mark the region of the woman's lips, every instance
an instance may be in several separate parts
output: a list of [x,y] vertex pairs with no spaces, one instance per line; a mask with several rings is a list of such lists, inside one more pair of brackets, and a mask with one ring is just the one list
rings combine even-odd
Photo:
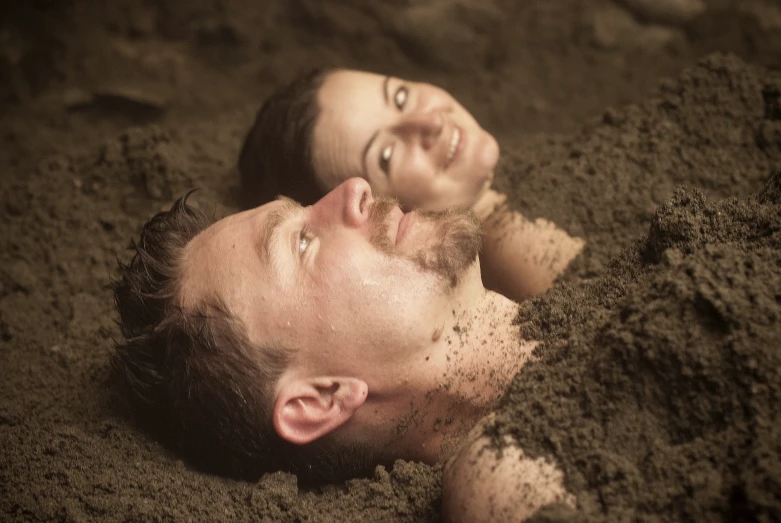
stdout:
[[465,134],[463,130],[457,126],[454,126],[449,140],[445,166],[446,170],[459,156],[464,147],[465,139]]

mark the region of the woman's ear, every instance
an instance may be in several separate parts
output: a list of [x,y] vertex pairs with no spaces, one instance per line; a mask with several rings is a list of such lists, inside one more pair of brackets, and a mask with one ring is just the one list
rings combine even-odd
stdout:
[[318,378],[295,379],[283,384],[276,399],[273,415],[274,427],[279,436],[292,443],[301,445],[309,443],[331,432],[346,422],[365,401],[368,394],[368,387],[366,383],[356,378],[342,377],[316,377]]

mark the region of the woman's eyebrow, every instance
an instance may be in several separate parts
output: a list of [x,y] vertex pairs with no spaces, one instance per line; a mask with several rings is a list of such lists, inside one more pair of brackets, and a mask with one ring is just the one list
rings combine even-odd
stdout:
[[[367,180],[367,171],[366,160],[368,152],[370,149],[378,134],[379,130],[376,130],[372,135],[364,147],[361,158],[362,158],[362,166],[364,177]],[[382,85],[382,91],[384,99],[385,105],[387,106],[389,102],[389,96],[388,87],[391,76],[387,75],[384,79]]]
[[[363,173],[363,177],[368,180],[367,161],[367,156],[370,149],[378,134],[379,130],[376,130],[372,135],[364,147],[361,157]],[[391,77],[392,76],[388,75],[384,78],[382,85],[382,92],[385,105],[387,106],[389,102],[389,95],[388,88]]]
[[379,130],[378,130],[373,133],[363,150],[362,157],[362,165],[364,177],[366,180],[368,175],[367,166],[367,156],[370,149],[378,134]]

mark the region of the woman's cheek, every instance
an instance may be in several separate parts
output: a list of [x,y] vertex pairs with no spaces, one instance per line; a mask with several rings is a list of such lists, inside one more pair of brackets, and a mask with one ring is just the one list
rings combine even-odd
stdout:
[[393,193],[405,210],[410,210],[414,208],[423,207],[431,203],[431,198],[437,196],[432,193],[430,180],[419,170],[414,170],[410,166],[405,169],[399,171],[394,184]]

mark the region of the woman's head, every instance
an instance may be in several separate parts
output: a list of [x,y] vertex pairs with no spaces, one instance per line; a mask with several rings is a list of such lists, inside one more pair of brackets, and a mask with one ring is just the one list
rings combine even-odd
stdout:
[[242,204],[246,207],[254,207],[275,199],[278,195],[285,195],[305,205],[312,204],[327,192],[319,185],[312,163],[312,135],[319,112],[317,94],[328,72],[316,70],[301,77],[274,93],[263,105],[257,115],[256,120],[246,137],[239,158],[239,168],[242,185]]
[[[240,163],[246,192],[261,194],[256,203],[281,193],[308,204],[349,177],[359,176],[366,179],[376,194],[394,196],[406,207],[439,210],[459,206],[471,206],[482,191],[490,185],[499,150],[497,143],[451,95],[436,86],[357,71],[337,70],[304,77],[276,94],[265,103],[245,144]],[[257,185],[263,185],[264,189],[258,192]],[[281,144],[292,139],[293,144]],[[280,158],[292,154],[294,158]]]

